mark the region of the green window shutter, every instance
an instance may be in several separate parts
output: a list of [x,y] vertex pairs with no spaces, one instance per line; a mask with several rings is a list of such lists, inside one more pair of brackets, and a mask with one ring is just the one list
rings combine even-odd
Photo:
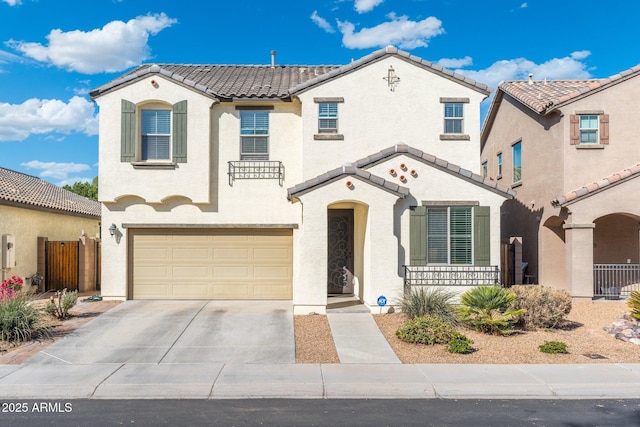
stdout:
[[121,162],[131,162],[135,160],[136,136],[136,108],[135,104],[129,101],[122,99],[121,104]]
[[418,206],[411,209],[410,214],[410,265],[426,265],[426,206]]
[[187,163],[187,100],[183,100],[173,105],[173,161],[177,163]]
[[490,254],[490,207],[486,206],[476,206],[474,209],[474,264],[480,266],[489,266],[491,261]]

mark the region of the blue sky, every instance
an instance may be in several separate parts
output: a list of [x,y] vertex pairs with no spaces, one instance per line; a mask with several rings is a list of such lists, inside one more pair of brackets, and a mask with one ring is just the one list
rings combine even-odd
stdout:
[[61,185],[91,179],[98,175],[98,110],[87,93],[141,63],[270,64],[270,50],[277,50],[277,63],[303,65],[344,64],[390,44],[494,87],[502,80],[525,79],[530,72],[537,79],[578,79],[607,77],[640,63],[638,50],[640,2],[624,1],[493,0],[245,0],[239,1],[199,0],[0,0],[0,165]]

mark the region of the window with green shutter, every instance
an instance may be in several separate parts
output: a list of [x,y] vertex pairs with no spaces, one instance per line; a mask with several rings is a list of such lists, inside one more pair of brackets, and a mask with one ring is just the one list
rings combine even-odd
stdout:
[[490,257],[489,207],[481,206],[419,206],[412,208],[410,218],[410,265],[446,264],[459,265],[490,265]]

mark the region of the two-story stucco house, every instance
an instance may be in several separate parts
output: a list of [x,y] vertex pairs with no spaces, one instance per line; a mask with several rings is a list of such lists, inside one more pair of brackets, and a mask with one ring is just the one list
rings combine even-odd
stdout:
[[638,282],[640,201],[636,196],[640,183],[640,146],[636,141],[635,125],[640,96],[640,65],[608,78],[581,81],[545,80],[506,81],[501,84],[491,105],[481,136],[481,156],[483,169],[488,177],[517,190],[517,198],[504,203],[503,237],[523,236],[523,260],[528,262],[528,272],[539,283],[567,289],[575,297],[607,296],[613,286],[619,288]]
[[105,298],[134,299],[291,299],[296,313],[325,312],[330,294],[352,294],[373,310],[382,294],[391,302],[402,293],[409,265],[424,276],[429,267],[465,271],[477,278],[499,265],[500,206],[514,193],[479,175],[480,102],[488,96],[488,87],[389,46],[344,66],[286,66],[276,64],[273,54],[271,65],[144,65],[91,92],[100,109],[100,200],[103,204],[103,227],[114,229],[114,237],[104,241],[102,293]]

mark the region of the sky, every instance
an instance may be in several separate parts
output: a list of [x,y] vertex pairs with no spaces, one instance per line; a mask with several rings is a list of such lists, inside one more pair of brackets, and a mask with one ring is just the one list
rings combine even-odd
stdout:
[[[389,44],[496,88],[502,80],[526,79],[530,72],[537,79],[580,79],[609,77],[640,63],[640,27],[636,22],[640,12],[640,2],[633,0],[594,1],[520,0],[263,0],[0,0],[0,166],[33,175],[58,185],[91,180],[98,175],[98,140],[99,110],[87,93],[143,63],[236,64],[271,64],[270,50],[276,50],[277,64],[300,65],[344,65]],[[491,99],[482,104],[483,116]]]

